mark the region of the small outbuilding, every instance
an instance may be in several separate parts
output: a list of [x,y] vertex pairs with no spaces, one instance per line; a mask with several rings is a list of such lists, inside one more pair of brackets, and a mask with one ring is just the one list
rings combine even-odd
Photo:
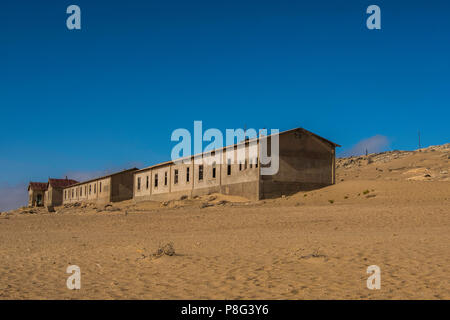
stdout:
[[28,206],[30,207],[39,206],[43,206],[44,204],[44,196],[47,189],[47,183],[43,182],[30,182],[28,186]]

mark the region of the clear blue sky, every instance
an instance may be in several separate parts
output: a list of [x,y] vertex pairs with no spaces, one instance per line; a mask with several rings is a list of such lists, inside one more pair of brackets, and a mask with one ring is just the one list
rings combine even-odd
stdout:
[[[423,145],[447,143],[450,139],[450,17],[450,1],[261,1],[196,1],[94,1],[90,0],[26,1],[4,1],[0,6],[0,97],[1,119],[0,154],[0,186],[6,195],[8,188],[23,187],[29,180],[46,181],[48,177],[61,177],[68,173],[93,173],[136,165],[142,166],[168,160],[174,143],[169,140],[175,128],[192,128],[194,120],[202,120],[204,128],[277,128],[284,130],[300,126],[341,144],[345,152],[361,141],[378,135],[386,138],[382,149],[412,149],[417,147],[417,130],[421,129]],[[66,7],[74,3],[81,7],[82,31],[69,31],[66,27]],[[380,5],[382,30],[366,29],[366,8],[372,4]]]

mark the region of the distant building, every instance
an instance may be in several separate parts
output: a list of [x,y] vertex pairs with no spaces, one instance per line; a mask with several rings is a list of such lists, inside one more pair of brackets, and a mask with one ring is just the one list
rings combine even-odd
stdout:
[[30,182],[28,186],[28,206],[32,207],[33,206],[43,206],[44,204],[44,198],[45,192],[47,188],[47,183],[43,182]]
[[[210,159],[216,157],[215,152],[206,152],[191,157],[190,164],[177,164],[172,161],[157,164],[134,172],[134,193],[133,197],[136,201],[151,200],[163,201],[213,193],[218,193],[243,196],[253,200],[278,197],[291,194],[303,190],[310,190],[330,185],[335,183],[335,149],[339,145],[317,135],[302,128],[298,128],[279,133],[279,168],[278,173],[271,175],[261,175],[260,157],[250,158],[250,144],[248,140],[222,149],[221,161],[215,162]],[[230,163],[230,159],[237,159],[238,150],[244,150],[245,157],[237,162]],[[258,141],[256,147],[259,155],[260,142]],[[269,146],[272,135],[267,137]]]
[[45,206],[58,206],[62,205],[63,201],[63,189],[71,185],[78,183],[78,181],[66,178],[64,179],[57,179],[49,178],[47,185],[47,189],[45,192]]
[[64,187],[62,191],[62,203],[65,204],[79,202],[93,202],[102,203],[115,202],[132,199],[133,195],[133,175],[137,168],[133,168],[131,169],[125,170],[86,181],[74,184],[68,187]]

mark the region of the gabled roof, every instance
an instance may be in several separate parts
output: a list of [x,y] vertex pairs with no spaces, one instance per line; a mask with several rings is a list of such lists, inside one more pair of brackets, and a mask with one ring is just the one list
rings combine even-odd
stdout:
[[[284,131],[266,136],[267,137],[278,135],[283,135],[297,131],[298,132],[300,131],[307,134],[315,137],[329,144],[334,147],[341,147],[341,145],[335,143],[305,129],[300,127],[295,128]],[[188,158],[192,159],[204,155],[202,154],[207,154],[211,152],[216,152],[219,150],[224,150],[238,146],[247,143],[254,141],[258,141],[258,138],[248,139],[244,140],[232,145],[225,146],[221,148],[197,154],[183,157],[176,160],[188,159]],[[171,164],[173,164],[173,160],[168,161],[149,166],[136,171],[136,173]],[[261,136],[260,138],[266,138]]]
[[28,191],[29,191],[31,187],[31,189],[37,191],[46,191],[47,189],[47,183],[43,182],[30,182],[28,186]]
[[135,167],[135,168],[128,169],[113,173],[103,176],[92,179],[85,181],[81,182],[77,182],[74,184],[67,186],[68,187],[72,187],[81,185],[92,182],[98,180],[104,179],[110,177],[123,173],[131,171],[136,171],[139,169]]
[[78,181],[70,179],[59,179],[49,178],[47,185],[48,188],[49,184],[52,188],[62,188],[78,183]]

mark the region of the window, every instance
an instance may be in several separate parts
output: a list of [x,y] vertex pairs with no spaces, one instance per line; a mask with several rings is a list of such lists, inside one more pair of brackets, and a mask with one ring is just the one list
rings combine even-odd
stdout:
[[87,195],[87,186],[85,186],[85,195]]
[[89,185],[89,196],[91,193],[92,187],[91,189],[92,185]]
[[80,194],[80,198],[82,195],[82,187],[79,188]]
[[189,182],[190,178],[190,169],[191,168],[187,167],[186,178],[186,182]]
[[174,172],[174,184],[178,184],[178,169],[175,169]]
[[94,184],[94,193],[96,193],[96,184]]
[[140,190],[141,186],[141,179],[142,178],[138,177],[137,182],[137,190]]
[[165,178],[164,176],[165,180],[164,178],[164,183],[167,187],[167,172],[165,172]]
[[74,196],[74,190],[72,188],[72,199]]
[[242,164],[240,161],[239,166],[239,171],[243,170],[242,169]]
[[251,161],[249,164],[249,168],[251,169],[253,165],[253,163]]
[[67,192],[65,189],[64,194],[64,198],[67,199]]
[[149,176],[146,176],[146,189],[149,189]]
[[231,159],[228,159],[227,162],[227,175],[231,175]]
[[216,162],[213,162],[212,167],[212,178],[216,178]]
[[156,187],[158,187],[158,174],[155,174],[155,178],[154,185]]
[[101,194],[102,190],[102,182],[100,182],[99,187],[99,191]]
[[256,160],[255,164],[255,168],[258,168],[258,157],[256,157],[255,162]]
[[78,198],[78,187],[76,190],[76,195]]
[[203,165],[199,165],[199,180],[203,180]]
[[244,170],[248,169],[247,168],[247,159],[245,159],[244,166]]

